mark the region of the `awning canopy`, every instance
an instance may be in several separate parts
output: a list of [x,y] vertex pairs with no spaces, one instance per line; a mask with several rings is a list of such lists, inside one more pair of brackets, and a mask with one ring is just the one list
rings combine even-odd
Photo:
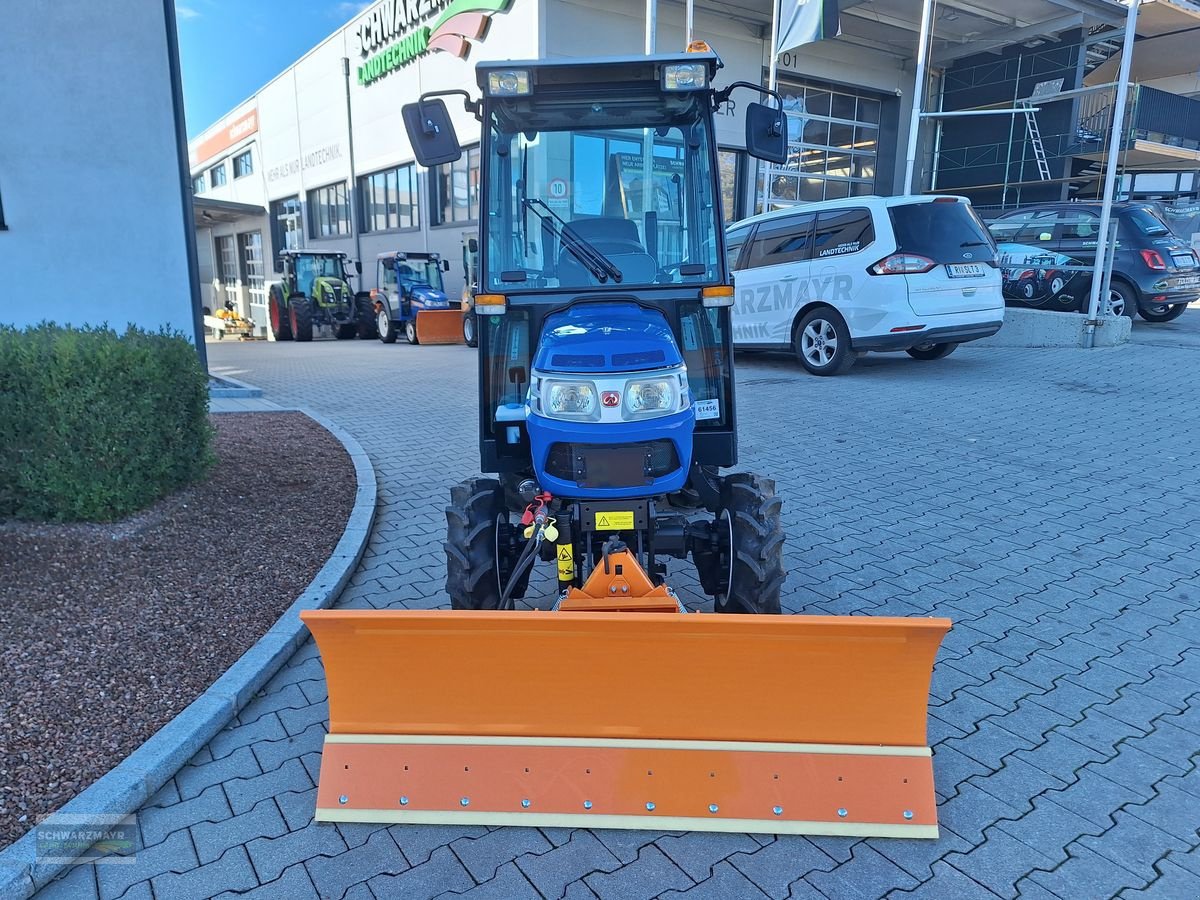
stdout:
[[206,227],[221,223],[232,223],[240,220],[261,218],[266,215],[266,210],[261,206],[235,202],[193,197],[192,201],[195,226],[199,228]]
[[[1068,29],[1106,24],[1115,25],[1124,20],[1126,7],[1115,0],[974,0],[938,0],[932,38],[933,65],[945,65],[955,59],[1035,40],[1054,40],[1056,35]],[[833,40],[873,49],[903,59],[915,58],[920,27],[921,4],[915,0],[841,0],[842,34]],[[696,8],[739,21],[769,39],[773,0],[696,0]]]

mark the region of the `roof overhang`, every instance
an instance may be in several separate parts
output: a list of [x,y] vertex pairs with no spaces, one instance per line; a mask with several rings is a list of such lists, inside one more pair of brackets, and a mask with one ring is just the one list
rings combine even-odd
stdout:
[[192,202],[194,219],[196,228],[210,227],[214,225],[264,217],[267,213],[264,207],[250,204],[193,197]]
[[[1138,12],[1137,35],[1131,66],[1130,81],[1140,82],[1177,75],[1194,74],[1197,67],[1197,48],[1200,44],[1200,5],[1186,0],[1144,0]],[[1089,84],[1102,84],[1117,80],[1122,53],[1118,52],[1092,71],[1085,80]]]

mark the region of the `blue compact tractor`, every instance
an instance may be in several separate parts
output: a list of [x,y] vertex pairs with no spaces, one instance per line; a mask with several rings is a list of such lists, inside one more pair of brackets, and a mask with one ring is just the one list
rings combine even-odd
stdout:
[[[556,562],[562,609],[654,609],[679,602],[665,582],[667,558],[692,559],[717,612],[778,613],[783,580],[781,502],[771,480],[747,473],[721,474],[738,462],[730,315],[734,292],[725,253],[714,115],[738,86],[769,94],[745,82],[716,91],[712,83],[722,63],[706,46],[694,53],[640,58],[481,63],[477,69],[483,99],[464,104],[482,123],[479,271],[473,311],[478,342],[480,467],[492,476],[469,479],[451,489],[446,546],[448,593],[456,609],[506,609],[524,596],[534,561]],[[445,103],[431,93],[402,111],[415,154],[423,166],[445,165],[462,154]],[[746,149],[760,158],[783,162],[787,140],[777,95],[774,107],[750,102],[746,112]]]

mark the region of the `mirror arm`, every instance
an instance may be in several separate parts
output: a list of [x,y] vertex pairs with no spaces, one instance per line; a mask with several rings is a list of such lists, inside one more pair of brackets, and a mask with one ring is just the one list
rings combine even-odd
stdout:
[[464,99],[464,110],[473,115],[477,121],[482,121],[481,108],[481,102],[473,99],[468,91],[461,89],[448,89],[422,93],[417,102],[423,105],[428,99],[440,96],[448,96],[461,95]]
[[762,95],[770,96],[775,99],[779,109],[783,109],[782,98],[778,92],[754,83],[743,81],[739,81],[731,84],[719,91],[713,93],[713,105],[714,111],[728,101],[733,91],[738,88],[747,88],[755,91]]

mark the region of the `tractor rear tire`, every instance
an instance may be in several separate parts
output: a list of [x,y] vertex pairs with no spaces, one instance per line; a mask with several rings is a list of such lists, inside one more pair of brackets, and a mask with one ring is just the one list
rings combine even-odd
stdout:
[[368,294],[363,294],[356,297],[355,303],[357,319],[357,337],[361,340],[368,340],[377,336],[373,302]]
[[292,332],[289,313],[283,298],[281,288],[277,285],[271,285],[268,302],[270,326],[275,341],[292,341]]
[[730,583],[727,592],[715,599],[715,610],[719,613],[781,614],[780,593],[786,574],[783,567],[782,549],[785,535],[781,523],[781,499],[775,493],[774,481],[751,474],[740,473],[726,476],[722,485],[722,502],[717,521],[728,518],[732,533],[732,559]]
[[290,299],[288,305],[291,330],[294,340],[300,342],[310,342],[313,337],[313,321],[311,301],[307,297],[299,296]]
[[[444,545],[447,564],[446,588],[453,609],[499,609],[502,592],[516,558],[507,549],[507,535],[500,530],[510,528],[503,487],[497,479],[473,478],[451,488],[451,505],[446,508],[447,539]],[[518,599],[523,597],[528,583],[528,570],[514,587],[512,597]]]

